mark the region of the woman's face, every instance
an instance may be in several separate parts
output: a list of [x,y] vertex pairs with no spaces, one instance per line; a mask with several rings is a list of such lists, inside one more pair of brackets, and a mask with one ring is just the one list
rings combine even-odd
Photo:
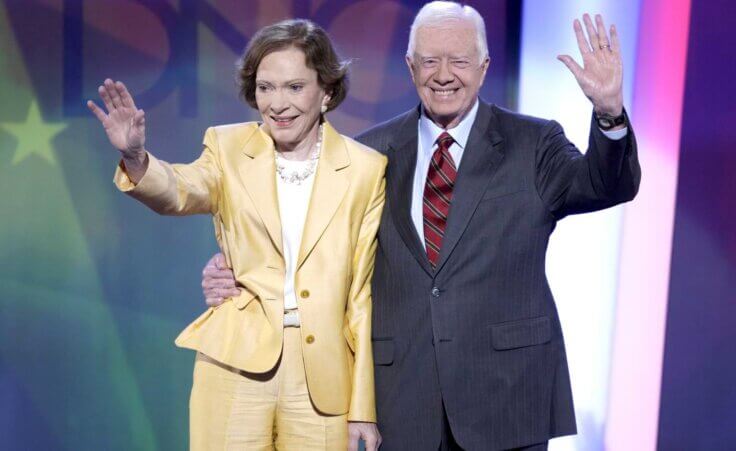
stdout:
[[304,53],[294,46],[267,54],[261,61],[256,71],[256,102],[263,121],[279,149],[292,150],[306,139],[310,141],[316,138],[316,132],[319,122],[322,105],[329,101],[329,97],[319,85],[317,71],[307,67]]

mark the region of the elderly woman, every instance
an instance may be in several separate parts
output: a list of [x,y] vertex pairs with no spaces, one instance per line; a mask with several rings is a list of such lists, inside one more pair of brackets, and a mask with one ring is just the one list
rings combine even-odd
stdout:
[[358,438],[364,438],[368,450],[376,450],[381,441],[375,423],[373,372],[370,332],[371,306],[370,283],[376,246],[376,233],[384,201],[385,157],[336,132],[323,116],[342,102],[347,92],[346,64],[338,59],[325,30],[306,20],[288,20],[263,28],[252,38],[240,64],[241,95],[259,112],[263,121],[210,127],[205,133],[203,154],[191,164],[169,164],[154,157],[145,147],[145,117],[122,82],[105,81],[98,91],[108,112],[88,101],[88,106],[103,125],[111,143],[123,156],[114,178],[118,188],[160,214],[177,215],[208,213],[213,216],[216,237],[242,291],[217,308],[210,308],[179,335],[177,345],[197,351],[190,404],[191,449],[274,449],[323,450],[356,449]]

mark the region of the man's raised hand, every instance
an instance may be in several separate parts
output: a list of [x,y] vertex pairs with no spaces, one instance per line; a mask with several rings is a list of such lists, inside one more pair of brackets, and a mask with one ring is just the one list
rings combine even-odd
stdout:
[[594,25],[589,15],[585,13],[583,20],[587,34],[587,40],[580,21],[576,19],[573,24],[574,30],[583,62],[582,68],[570,55],[561,55],[556,58],[564,63],[573,74],[584,93],[593,103],[595,111],[600,114],[620,115],[623,109],[623,96],[622,92],[623,70],[619,39],[614,25],[610,26],[610,40],[606,30],[603,19],[600,15],[596,15],[596,24]]

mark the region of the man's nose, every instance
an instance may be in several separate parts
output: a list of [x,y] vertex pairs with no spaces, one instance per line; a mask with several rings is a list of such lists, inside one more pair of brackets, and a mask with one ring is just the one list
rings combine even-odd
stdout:
[[454,74],[452,73],[449,61],[445,60],[445,61],[440,62],[439,68],[434,77],[436,82],[443,85],[454,81]]

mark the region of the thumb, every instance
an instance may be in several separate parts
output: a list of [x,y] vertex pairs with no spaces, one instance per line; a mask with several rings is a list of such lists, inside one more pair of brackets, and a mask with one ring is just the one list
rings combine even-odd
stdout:
[[580,80],[582,75],[583,69],[579,65],[573,58],[568,55],[558,55],[557,58],[560,61],[569,69],[578,81]]
[[213,262],[215,267],[219,269],[226,269],[226,263],[224,255],[221,253],[217,253],[213,258]]
[[141,127],[145,125],[145,114],[144,110],[141,109],[136,111],[135,116],[134,114],[133,122],[136,126]]

